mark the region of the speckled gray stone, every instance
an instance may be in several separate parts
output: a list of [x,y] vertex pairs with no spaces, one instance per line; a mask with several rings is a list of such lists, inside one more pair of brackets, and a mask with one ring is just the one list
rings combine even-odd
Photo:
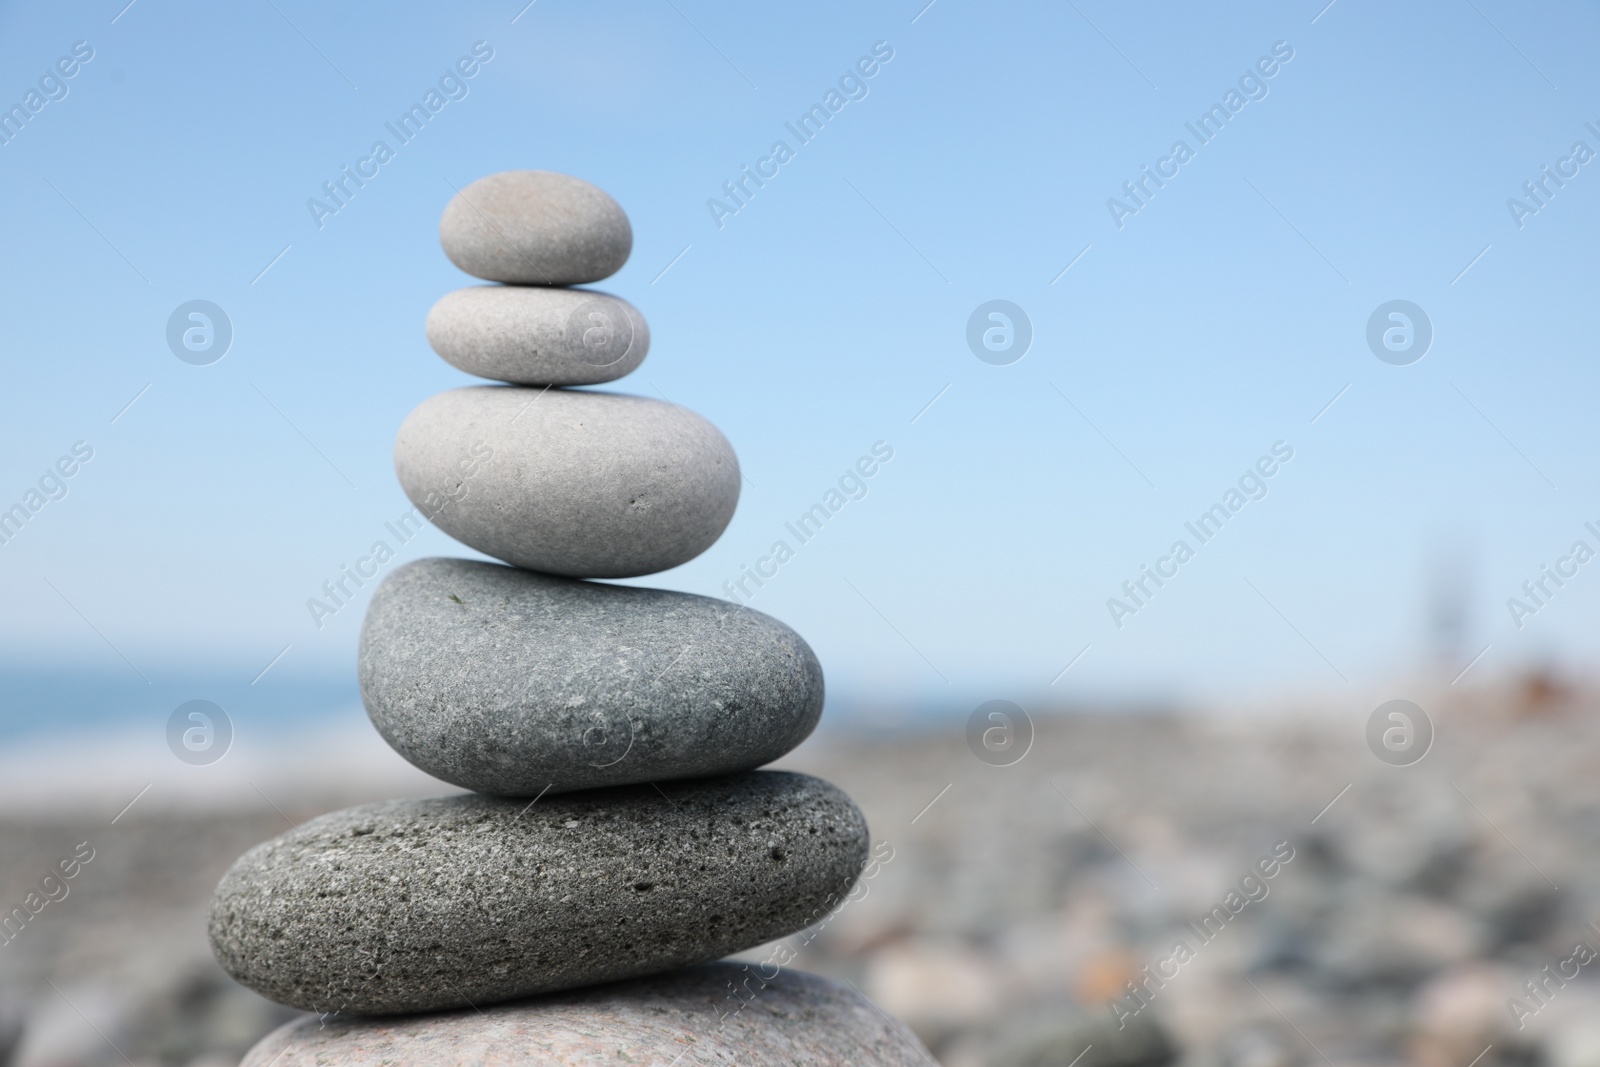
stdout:
[[530,569],[573,577],[631,577],[665,570],[693,559],[718,539],[732,517],[740,490],[739,466],[729,443],[712,424],[689,410],[654,399],[599,392],[505,386],[475,386],[438,394],[420,404],[403,423],[394,446],[397,472],[408,497],[443,531],[485,554]]
[[825,688],[820,664],[800,635],[766,615],[724,601],[685,593],[579,581],[478,561],[436,558],[411,562],[389,575],[373,595],[363,626],[358,661],[363,698],[373,723],[388,743],[406,759],[435,777],[480,792],[516,796],[728,773],[755,768],[778,758],[805,740],[820,716]]
[[426,334],[435,352],[458,369],[478,376],[519,385],[586,385],[617,380],[637,368],[649,350],[649,330],[642,313],[624,300],[592,290],[519,286],[476,286],[450,292],[436,303],[426,319]]
[[481,279],[508,283],[550,286],[580,284],[604,279],[620,269],[632,251],[632,228],[618,203],[599,188],[576,177],[547,171],[519,170],[496,173],[474,181],[449,201],[440,220],[440,240],[445,253],[458,268]]
[[785,936],[816,922],[841,901],[861,871],[868,850],[867,824],[846,795],[822,780],[785,772],[756,771],[723,778],[595,790],[525,801],[477,795],[377,803],[318,817],[248,851],[224,875],[212,901],[209,928],[212,950],[227,972],[269,998],[310,1011],[380,1014],[462,1007],[646,974],[717,958]]
[[305,1018],[279,1028],[250,1050],[240,1067],[511,1067],[561,1065],[576,1067],[928,1067],[935,1062],[916,1038],[854,992],[811,974],[786,970],[777,974],[722,962],[636,980],[475,1010],[392,1019]]

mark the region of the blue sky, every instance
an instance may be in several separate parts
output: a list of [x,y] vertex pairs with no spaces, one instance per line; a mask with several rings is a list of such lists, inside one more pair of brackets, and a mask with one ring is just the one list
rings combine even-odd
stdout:
[[[81,440],[94,454],[0,551],[1,639],[14,694],[91,676],[115,690],[195,696],[248,683],[282,652],[256,691],[322,677],[352,687],[361,600],[316,629],[304,602],[408,508],[390,465],[394,430],[422,398],[471,381],[430,353],[421,326],[431,303],[468,280],[439,251],[436,220],[455,188],[502,168],[550,168],[593,180],[626,207],[637,237],[628,266],[598,287],[637,304],[652,325],[651,355],[617,390],[670,397],[715,421],[737,448],[748,485],[723,540],[693,563],[641,582],[717,596],[878,441],[894,456],[752,602],[797,628],[818,649],[839,707],[1191,696],[1227,701],[1318,689],[1367,707],[1424,657],[1428,576],[1442,569],[1467,581],[1468,629],[1451,655],[1485,675],[1555,658],[1580,663],[1595,650],[1600,564],[1582,567],[1517,628],[1505,603],[1600,521],[1591,412],[1600,162],[1564,164],[1577,140],[1600,152],[1592,8],[1480,0],[1395,6],[1354,0],[1216,5],[821,3],[732,8],[689,1],[390,4],[380,15],[289,0],[229,5],[116,0],[0,9],[0,101],[19,104],[79,41],[94,51],[0,150],[0,182],[11,210],[0,275],[6,298],[0,504],[16,503]],[[225,358],[201,367],[176,359],[164,337],[173,309],[198,298],[223,307],[234,334]],[[1426,357],[1403,367],[1380,361],[1364,338],[1373,309],[1396,298],[1421,306],[1435,333]],[[1021,306],[1034,334],[1022,360],[992,366],[967,347],[968,315],[995,298]],[[408,144],[384,130],[481,41],[494,54]],[[1280,441],[1294,454],[1205,545],[1184,530]],[[876,47],[893,53],[807,144],[786,130]],[[306,203],[384,138],[395,154],[336,214],[316,220]],[[1106,602],[1187,537],[1195,554],[1118,626]],[[794,155],[732,216],[707,204],[782,139]],[[1187,130],[1278,47],[1280,60],[1208,144]],[[1547,165],[1577,170],[1519,225],[1507,204]],[[1178,168],[1131,216],[1107,206],[1148,165]],[[399,548],[399,557],[472,553],[432,530]],[[1181,139],[1194,157],[1163,164]]]

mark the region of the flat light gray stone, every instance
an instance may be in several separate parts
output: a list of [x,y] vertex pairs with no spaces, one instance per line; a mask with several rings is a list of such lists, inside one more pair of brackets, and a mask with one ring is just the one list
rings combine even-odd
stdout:
[[778,758],[805,740],[821,714],[825,686],[820,665],[803,638],[773,618],[728,602],[684,593],[579,581],[484,562],[435,558],[411,562],[389,575],[373,595],[361,632],[359,672],[363,698],[375,727],[397,752],[431,775],[474,791],[514,796],[722,774],[755,768]]
[[413,1067],[514,1067],[558,1064],[573,1067],[670,1067],[928,1067],[935,1062],[918,1040],[854,992],[819,977],[791,970],[776,974],[722,962],[636,980],[475,1010],[397,1018],[305,1018],[281,1027],[251,1049],[240,1067]]
[[474,181],[449,201],[440,220],[440,242],[446,254],[459,269],[485,280],[519,284],[555,286],[601,281],[621,268],[632,250],[632,230],[625,213],[617,202],[596,186],[572,176],[547,171],[519,170],[496,173]]
[[525,801],[474,795],[368,804],[316,818],[248,851],[226,872],[213,897],[209,927],[212,949],[225,971],[265,996],[307,1011],[382,1014],[463,1007],[642,975],[711,960],[785,936],[818,921],[844,898],[866,862],[869,832],[860,813],[842,791],[818,779],[786,772],[756,771],[730,777],[586,791]]
[[442,393],[423,401],[405,420],[396,438],[395,459],[399,480],[411,500],[442,530],[480,552],[519,566],[569,577],[631,577],[657,572],[685,563],[712,545],[731,520],[740,492],[740,468],[729,443],[713,425],[689,410],[655,399],[599,392],[500,386],[474,386]]
[[435,352],[458,369],[482,377],[515,384],[540,385],[586,385],[617,380],[637,368],[649,350],[649,330],[642,313],[622,299],[592,290],[519,286],[478,286],[452,291],[437,302],[426,319],[426,334]]

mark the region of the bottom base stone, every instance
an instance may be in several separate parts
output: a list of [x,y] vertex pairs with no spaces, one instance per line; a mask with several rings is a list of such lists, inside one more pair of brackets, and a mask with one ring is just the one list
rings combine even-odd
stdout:
[[706,1065],[841,1067],[929,1067],[935,1062],[916,1038],[858,994],[816,976],[789,970],[764,983],[756,969],[721,962],[633,980],[476,1009],[410,1016],[306,1018],[280,1028],[259,1042],[245,1057],[240,1067],[406,1067],[411,1064],[432,1067],[517,1067],[534,1064],[699,1067]]

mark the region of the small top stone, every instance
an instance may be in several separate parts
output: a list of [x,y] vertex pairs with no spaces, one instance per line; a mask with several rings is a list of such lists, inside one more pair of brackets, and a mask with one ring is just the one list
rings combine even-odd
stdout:
[[559,286],[594,282],[614,274],[626,261],[632,249],[632,229],[620,205],[600,188],[575,177],[547,171],[519,170],[494,173],[470,184],[447,203],[440,222],[440,241],[447,256],[461,270],[485,280],[516,284]]

